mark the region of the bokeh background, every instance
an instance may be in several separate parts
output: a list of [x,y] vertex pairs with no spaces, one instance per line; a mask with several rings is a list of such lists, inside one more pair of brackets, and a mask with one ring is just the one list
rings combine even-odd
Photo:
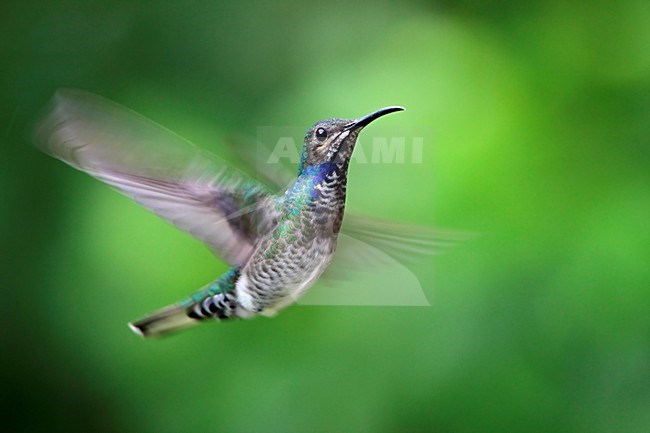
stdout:
[[[2,431],[165,432],[193,431],[258,432],[478,432],[531,431],[568,432],[650,432],[650,160],[650,4],[646,1],[507,1],[367,2],[59,1],[4,0],[0,5],[0,214]],[[204,326],[164,340],[144,341],[129,332],[126,322],[182,297],[227,269],[200,244],[100,183],[37,151],[30,143],[30,128],[56,87],[75,87],[101,94],[138,111],[208,149],[228,157],[222,138],[235,133],[255,139],[259,125],[307,125],[330,116],[352,117],[389,104],[405,105],[409,111],[381,120],[386,128],[409,125],[421,132],[426,145],[422,164],[352,165],[348,209],[423,224],[465,230],[479,236],[411,269],[419,276],[432,307],[292,307],[276,318]]]

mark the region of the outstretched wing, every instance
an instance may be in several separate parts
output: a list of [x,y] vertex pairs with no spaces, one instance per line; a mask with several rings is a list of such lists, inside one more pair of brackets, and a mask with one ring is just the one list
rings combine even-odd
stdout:
[[232,168],[219,158],[205,151],[152,121],[102,97],[78,90],[62,89],[56,92],[50,107],[35,130],[35,144],[44,151],[116,188],[142,205],[205,243],[220,257],[231,264],[242,265],[249,257],[256,239],[267,226],[272,196],[266,187]]

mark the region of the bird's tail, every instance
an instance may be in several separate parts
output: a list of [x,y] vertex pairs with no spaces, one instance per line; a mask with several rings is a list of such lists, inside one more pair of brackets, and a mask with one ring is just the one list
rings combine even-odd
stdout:
[[146,338],[151,337],[162,336],[185,328],[199,323],[198,319],[188,316],[188,309],[177,304],[173,304],[141,319],[132,322],[128,324],[131,330],[137,334]]
[[171,305],[141,319],[129,323],[130,329],[144,338],[162,336],[198,324],[201,320],[213,318],[223,319],[236,316],[237,310],[237,303],[233,292],[235,284],[239,276],[238,268],[233,268],[215,282],[203,288],[192,295],[176,304]]

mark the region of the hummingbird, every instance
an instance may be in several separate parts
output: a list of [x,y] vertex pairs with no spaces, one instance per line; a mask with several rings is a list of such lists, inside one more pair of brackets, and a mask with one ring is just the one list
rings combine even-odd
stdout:
[[128,324],[131,330],[143,337],[162,336],[209,319],[251,318],[260,315],[271,317],[297,300],[318,280],[332,260],[344,216],[350,160],[360,133],[366,126],[385,115],[404,110],[401,106],[385,107],[358,118],[332,118],[316,122],[305,134],[301,157],[296,178],[280,193],[234,169],[222,160],[136,113],[102,97],[81,90],[59,89],[34,133],[35,144],[45,152],[110,185],[201,241],[232,267],[217,279],[184,299]]

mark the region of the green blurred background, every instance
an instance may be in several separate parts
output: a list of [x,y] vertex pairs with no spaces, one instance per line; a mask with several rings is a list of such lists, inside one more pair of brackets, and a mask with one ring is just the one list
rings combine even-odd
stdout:
[[[224,431],[229,432],[506,432],[650,432],[650,179],[650,3],[646,1],[537,2],[503,1],[376,2],[120,1],[4,1],[0,5],[0,235],[3,431],[128,432]],[[30,143],[30,127],[56,87],[75,87],[101,94],[143,113],[209,150],[228,155],[221,138],[234,133],[255,138],[259,125],[306,125],[331,116],[354,117],[386,105],[401,104],[409,110],[381,121],[386,128],[410,125],[425,136],[424,164],[352,165],[348,209],[419,223],[467,230],[480,235],[425,264],[413,266],[433,307],[292,307],[276,318],[203,326],[166,340],[144,341],[129,332],[125,323],[187,294],[227,269],[203,246],[105,186],[37,151]]]

